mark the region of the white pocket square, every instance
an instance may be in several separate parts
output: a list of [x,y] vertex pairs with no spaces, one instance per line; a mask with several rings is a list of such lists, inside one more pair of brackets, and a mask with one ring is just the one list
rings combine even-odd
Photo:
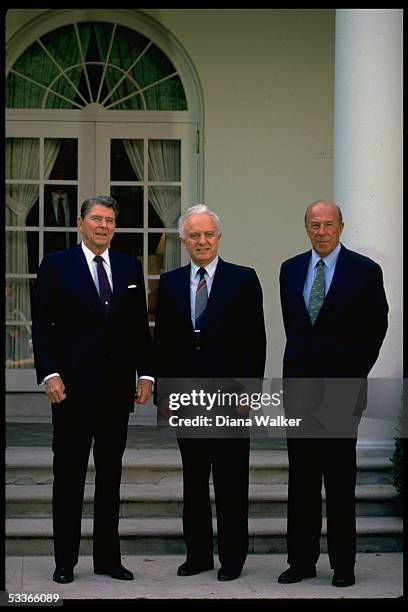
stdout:
[[131,289],[135,288],[138,286],[135,284],[131,284],[133,285],[129,285],[128,288]]

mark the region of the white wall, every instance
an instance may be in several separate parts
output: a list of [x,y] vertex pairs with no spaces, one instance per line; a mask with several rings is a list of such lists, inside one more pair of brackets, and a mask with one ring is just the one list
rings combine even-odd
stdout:
[[[278,277],[280,265],[283,260],[308,248],[303,226],[304,208],[314,199],[332,197],[332,157],[335,9],[150,9],[145,11],[169,29],[185,48],[197,70],[204,93],[205,117],[205,202],[220,214],[223,224],[223,234],[220,253],[227,260],[255,267],[262,283],[268,336],[268,353],[267,376],[280,376],[284,337],[280,311]],[[44,9],[17,9],[7,14],[7,38]],[[346,231],[343,239],[347,245]]]
[[284,339],[279,300],[278,268],[283,260],[308,248],[303,225],[303,216],[306,205],[317,198],[332,196],[332,144],[334,57],[334,11],[326,9],[320,10],[262,10],[168,10],[159,9],[146,11],[173,32],[188,52],[198,72],[204,92],[205,116],[205,201],[221,215],[224,229],[220,252],[225,259],[255,267],[263,285],[268,338],[268,357],[267,376],[280,376]]

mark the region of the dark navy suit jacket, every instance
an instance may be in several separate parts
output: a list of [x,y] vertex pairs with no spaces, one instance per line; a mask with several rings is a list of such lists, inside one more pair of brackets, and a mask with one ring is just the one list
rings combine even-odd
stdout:
[[266,343],[261,287],[254,269],[225,262],[219,258],[212,285],[198,344],[191,320],[190,289],[190,264],[162,275],[160,280],[155,330],[155,338],[156,374],[160,377],[174,378],[201,377],[263,378],[265,365]]
[[342,245],[339,254],[332,282],[314,326],[312,326],[303,296],[303,292],[311,251],[296,256],[284,262],[281,267],[280,278],[281,304],[287,341],[283,361],[283,376],[294,378],[320,377],[331,378],[362,378],[366,377],[377,359],[387,328],[388,306],[383,285],[382,270],[377,263],[365,256],[347,249]]
[[65,385],[68,400],[77,405],[94,404],[101,400],[113,399],[112,409],[132,411],[134,406],[136,371],[138,375],[151,374],[153,370],[150,337],[148,325],[143,274],[140,262],[120,252],[109,251],[112,272],[113,296],[109,316],[105,315],[81,245],[78,245],[68,250],[52,253],[44,258],[38,272],[33,313],[33,338],[36,370],[39,384],[47,374],[56,372],[60,374]]

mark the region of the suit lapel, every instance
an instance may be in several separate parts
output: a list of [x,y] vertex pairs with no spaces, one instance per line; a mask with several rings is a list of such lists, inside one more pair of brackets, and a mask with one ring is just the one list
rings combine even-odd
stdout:
[[181,312],[181,315],[185,318],[186,324],[193,333],[194,329],[192,323],[191,302],[191,298],[190,294],[191,290],[191,264],[182,267],[177,270],[177,276],[175,280],[176,281],[173,286],[176,293],[176,300]]
[[88,306],[102,314],[103,310],[101,302],[84,253],[80,244],[72,249],[72,255],[74,260],[71,272],[75,277],[75,284],[81,287],[81,291],[85,302],[90,305]]
[[310,259],[311,255],[311,251],[308,251],[301,256],[299,264],[295,269],[295,273],[292,281],[294,290],[297,295],[299,302],[299,308],[303,315],[307,320],[307,322],[311,325],[310,317],[308,311],[307,306],[304,299],[303,293]]
[[299,294],[303,297],[303,292],[310,259],[311,255],[311,251],[303,254],[299,263],[296,269],[296,273],[293,280],[294,287]]
[[109,256],[111,268],[112,277],[113,297],[113,301],[121,288],[127,287],[128,276],[127,271],[123,265],[123,259],[121,265],[118,257],[116,252],[109,249]]
[[205,314],[202,325],[202,329],[205,330],[209,322],[217,316],[217,312],[223,310],[225,302],[229,297],[231,290],[230,279],[228,275],[227,266],[224,260],[219,258],[213,280]]

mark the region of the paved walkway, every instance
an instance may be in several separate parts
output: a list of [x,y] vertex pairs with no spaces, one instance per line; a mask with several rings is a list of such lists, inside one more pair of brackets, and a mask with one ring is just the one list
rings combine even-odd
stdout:
[[394,599],[402,596],[402,553],[358,553],[356,567],[356,584],[346,588],[336,588],[331,585],[332,571],[329,566],[327,554],[322,554],[317,567],[318,575],[313,579],[307,579],[292,585],[279,585],[276,578],[287,567],[285,555],[249,555],[240,579],[225,583],[216,580],[216,569],[190,577],[177,577],[176,572],[178,565],[184,561],[184,557],[176,555],[156,556],[152,555],[126,556],[122,558],[123,564],[135,573],[135,580],[131,582],[116,581],[109,577],[93,574],[92,557],[81,557],[75,571],[75,581],[67,585],[59,585],[53,582],[51,577],[54,569],[54,559],[48,556],[38,556],[10,557],[6,558],[7,593],[39,594],[58,593],[63,600],[111,600],[154,599],[158,600],[217,599],[245,599],[268,600],[353,598],[358,599]]

